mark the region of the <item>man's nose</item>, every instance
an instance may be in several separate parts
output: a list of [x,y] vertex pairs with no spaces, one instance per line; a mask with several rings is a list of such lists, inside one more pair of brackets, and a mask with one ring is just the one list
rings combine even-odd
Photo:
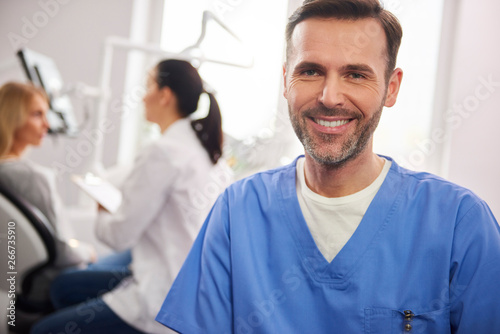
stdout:
[[343,107],[346,101],[346,98],[344,92],[344,86],[341,79],[337,76],[327,76],[325,79],[322,91],[319,97],[319,102],[325,106],[326,108],[331,109],[337,107]]

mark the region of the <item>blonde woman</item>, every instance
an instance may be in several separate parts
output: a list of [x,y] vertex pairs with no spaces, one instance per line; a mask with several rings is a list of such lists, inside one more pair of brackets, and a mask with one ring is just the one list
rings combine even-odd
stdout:
[[49,126],[47,120],[48,100],[44,92],[31,85],[13,82],[9,82],[0,87],[0,182],[13,193],[29,202],[43,213],[51,224],[55,232],[56,246],[56,267],[77,266],[91,261],[95,256],[92,248],[68,237],[71,233],[68,222],[64,219],[60,200],[55,185],[55,176],[50,169],[41,166],[25,158],[24,155],[30,146],[39,146],[47,133]]

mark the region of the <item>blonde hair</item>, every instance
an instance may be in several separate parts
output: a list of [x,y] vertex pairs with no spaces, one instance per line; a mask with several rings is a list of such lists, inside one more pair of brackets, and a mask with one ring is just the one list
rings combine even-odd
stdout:
[[38,94],[47,100],[47,97],[42,90],[30,84],[26,84],[15,82],[8,82],[0,87],[0,158],[8,154],[12,146],[15,131],[24,124],[27,118],[28,109],[33,97]]

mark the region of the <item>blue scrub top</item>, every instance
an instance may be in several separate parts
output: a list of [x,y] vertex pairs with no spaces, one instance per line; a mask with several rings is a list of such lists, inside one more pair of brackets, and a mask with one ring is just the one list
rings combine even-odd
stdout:
[[485,202],[468,190],[430,174],[413,172],[402,168],[393,162],[390,171],[354,234],[332,262],[327,262],[316,246],[301,212],[296,193],[295,178],[295,164],[254,175],[230,186],[215,204],[157,317],[158,321],[181,333],[382,333],[500,333],[500,228]]

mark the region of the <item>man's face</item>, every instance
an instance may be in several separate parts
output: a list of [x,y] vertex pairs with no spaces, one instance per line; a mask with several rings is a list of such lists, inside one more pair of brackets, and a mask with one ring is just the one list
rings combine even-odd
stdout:
[[371,152],[373,135],[379,121],[383,106],[392,106],[395,102],[402,74],[400,70],[395,71],[386,85],[385,74],[387,64],[386,39],[384,31],[375,19],[365,19],[353,21],[330,19],[307,19],[297,25],[291,39],[292,47],[284,69],[285,89],[284,94],[289,106],[289,112],[293,128],[304,146],[306,154],[322,165],[335,166],[350,160],[362,154]]

